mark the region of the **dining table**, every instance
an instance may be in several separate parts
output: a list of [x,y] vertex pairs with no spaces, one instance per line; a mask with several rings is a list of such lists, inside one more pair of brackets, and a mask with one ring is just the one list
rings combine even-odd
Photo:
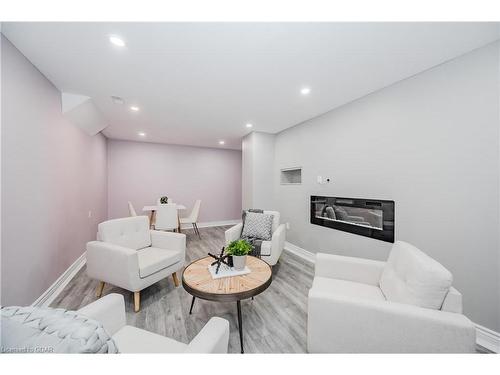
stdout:
[[[150,220],[150,225],[152,228],[154,221],[155,217],[158,206],[156,205],[147,205],[143,207],[142,211],[145,212],[150,212],[149,216]],[[184,205],[180,204],[176,204],[177,211],[181,210],[185,210],[186,208]],[[181,227],[179,215],[177,215],[178,219],[178,227],[177,229],[180,234],[181,231]]]

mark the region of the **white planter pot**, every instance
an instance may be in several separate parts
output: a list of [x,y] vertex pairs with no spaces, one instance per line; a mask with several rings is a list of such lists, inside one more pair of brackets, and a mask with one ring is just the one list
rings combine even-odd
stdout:
[[235,270],[242,270],[244,269],[246,264],[246,260],[247,256],[245,255],[243,256],[232,256],[233,260],[233,265]]

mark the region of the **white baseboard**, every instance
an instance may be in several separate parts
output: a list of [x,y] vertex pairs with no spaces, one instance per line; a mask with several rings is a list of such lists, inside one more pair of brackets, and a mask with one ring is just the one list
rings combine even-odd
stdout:
[[487,328],[476,323],[476,341],[478,345],[483,347],[495,353],[500,353],[500,333]]
[[[487,328],[482,326],[476,323],[476,343],[480,346],[489,350],[495,353],[500,353],[500,333]],[[293,244],[289,242],[285,242],[284,249],[295,255],[300,257],[305,260],[311,263],[315,263],[315,254],[307,250]]]
[[302,258],[307,261],[311,263],[315,263],[315,254],[311,252],[293,244],[289,242],[285,242],[284,249],[285,250],[297,256]]
[[[224,226],[235,225],[241,222],[241,220],[225,220],[227,221],[222,221],[202,222],[198,223],[198,228],[216,227],[220,226]],[[190,224],[182,224],[180,229],[192,229],[192,225]]]
[[60,277],[34,302],[33,301],[32,306],[44,307],[48,307],[57,297],[71,280],[86,263],[85,251],[74,263],[70,265],[68,269],[62,273]]

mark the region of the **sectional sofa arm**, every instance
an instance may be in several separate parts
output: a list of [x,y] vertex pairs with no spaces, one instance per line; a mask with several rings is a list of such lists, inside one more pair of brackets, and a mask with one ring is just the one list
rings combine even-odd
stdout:
[[233,241],[238,240],[241,236],[242,231],[243,227],[243,223],[239,223],[234,226],[227,230],[226,229],[225,235],[226,245]]
[[87,273],[91,278],[113,284],[125,288],[131,288],[134,279],[139,279],[139,268],[137,250],[99,241],[87,242],[86,260],[87,268]]
[[316,253],[315,272],[315,276],[338,279],[356,282],[378,286],[382,272],[385,266],[386,262],[367,259],[328,254],[320,253]]
[[181,251],[185,251],[186,245],[186,235],[181,233],[165,232],[164,231],[150,230],[151,236],[152,246],[155,247],[164,249]]
[[113,293],[103,297],[97,301],[93,302],[79,310],[78,312],[88,317],[96,320],[103,324],[103,326],[107,333],[111,336],[115,334],[119,330],[126,325],[126,321],[124,297],[119,294]]
[[186,352],[191,353],[227,353],[228,349],[229,333],[229,322],[225,319],[213,316],[189,344]]
[[427,352],[467,353],[475,351],[475,326],[468,318],[461,314],[453,313],[386,301],[377,301],[344,297],[312,289],[309,293],[308,304],[308,349],[312,352],[404,352],[408,353]]

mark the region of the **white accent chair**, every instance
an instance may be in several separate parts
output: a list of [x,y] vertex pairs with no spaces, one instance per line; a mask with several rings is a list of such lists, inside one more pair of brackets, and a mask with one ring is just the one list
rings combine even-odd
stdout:
[[129,216],[133,217],[137,216],[137,214],[131,202],[130,201],[128,202]]
[[310,353],[408,353],[424,352],[428,353],[443,352],[458,353],[475,351],[475,325],[462,314],[462,295],[452,287],[452,274],[440,264],[413,246],[397,240],[393,247],[387,262],[318,253],[316,257],[315,276],[308,298],[308,315],[307,348]]
[[176,272],[184,267],[185,259],[186,235],[178,233],[163,232],[149,229],[149,219],[145,215],[111,220],[98,224],[98,237],[101,241],[91,241],[86,245],[87,273],[89,277],[100,281],[96,294],[99,298],[106,282],[125,289],[134,292],[134,311],[140,311],[140,291],[168,276],[172,275],[176,288],[179,284]]
[[157,206],[156,216],[156,220],[154,226],[155,230],[160,230],[164,231],[175,230],[179,227],[179,221],[177,208],[176,204],[169,203],[167,204],[161,204]]
[[126,325],[126,320],[124,299],[122,295],[112,293],[82,308],[78,312],[88,317],[96,320],[102,323],[107,333],[113,338],[120,353],[227,353],[229,336],[229,322],[225,319],[217,317],[211,318],[198,334],[194,338],[188,345],[163,336],[141,329],[132,326]]
[[201,200],[196,200],[194,204],[193,208],[189,216],[180,218],[180,224],[190,224],[194,227],[193,228],[197,235],[198,234],[199,238],[201,238],[201,236],[198,228],[197,225],[198,218],[201,204]]
[[[280,213],[276,211],[264,211],[264,213],[273,215],[272,230],[272,236],[271,241],[262,241],[261,251],[262,259],[272,266],[277,263],[283,250],[286,237],[286,229],[285,224],[280,224]],[[243,223],[239,223],[226,231],[225,234],[226,245],[235,240],[238,240],[241,236],[243,227]]]

